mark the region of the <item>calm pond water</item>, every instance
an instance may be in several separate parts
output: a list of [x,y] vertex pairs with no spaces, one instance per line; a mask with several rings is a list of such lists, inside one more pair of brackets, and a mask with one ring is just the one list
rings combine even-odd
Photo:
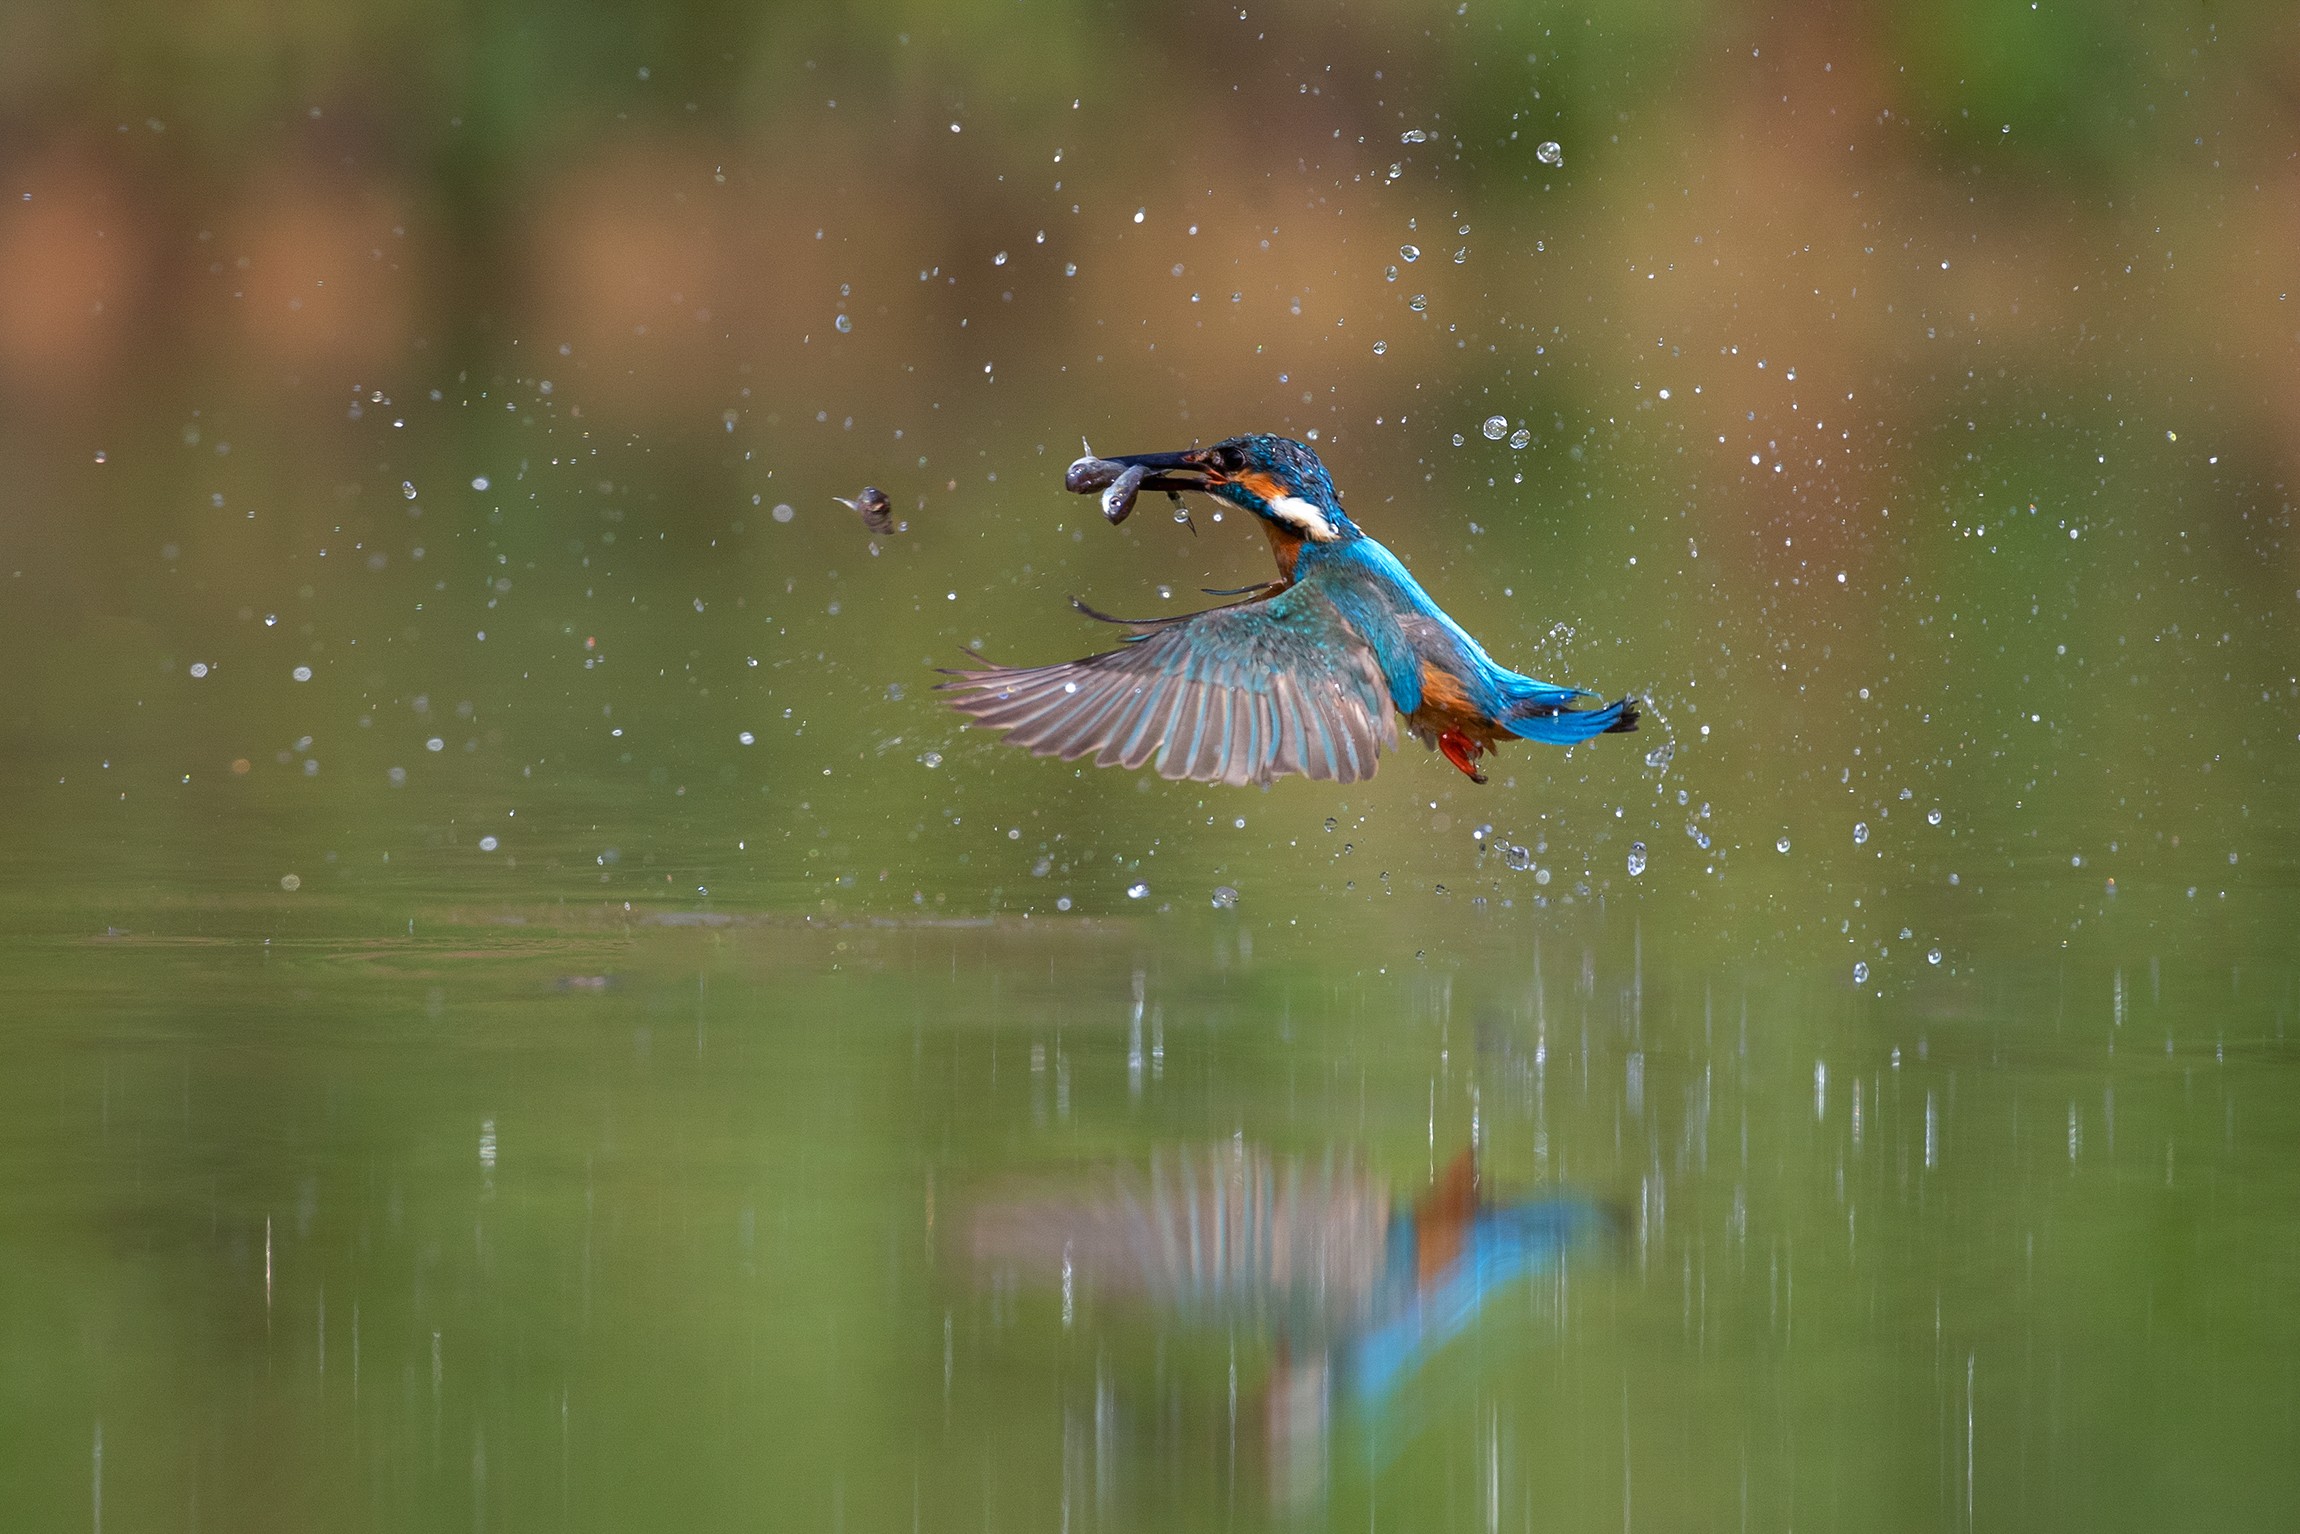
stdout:
[[1685,954],[1628,908],[1459,931],[1449,960],[1366,964],[1286,925],[1221,912],[1128,920],[802,920],[619,908],[419,912],[410,931],[257,937],[255,912],[14,942],[1,1099],[10,1501],[28,1527],[159,1527],[815,1528],[1798,1526],[2272,1527],[2295,1493],[2298,1076],[2289,966],[2154,952],[1990,967],[1990,976],[1878,1001],[1839,983]]
[[[49,1530],[2290,1529],[2300,1509],[2300,588],[2288,6],[1768,11],[1666,2],[1568,18],[1534,8],[582,7],[61,8],[0,50],[0,866],[0,1528]],[[1646,705],[1638,735],[1501,754],[1484,788],[1413,748],[1364,783],[1228,791],[1035,760],[959,726],[934,667],[1069,658],[1108,641],[1064,603],[1172,614],[1270,569],[1239,517],[1105,521],[1059,485],[1076,447],[1152,452],[1249,429],[1312,441],[1363,523],[1504,663]],[[835,501],[871,482],[908,527],[877,538]]]

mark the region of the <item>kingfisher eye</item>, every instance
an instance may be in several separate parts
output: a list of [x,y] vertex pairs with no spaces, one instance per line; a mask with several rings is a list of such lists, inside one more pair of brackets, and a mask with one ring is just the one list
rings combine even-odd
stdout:
[[1245,468],[1245,456],[1242,450],[1233,445],[1225,444],[1215,447],[1213,454],[1214,464],[1218,470],[1225,474],[1236,474]]

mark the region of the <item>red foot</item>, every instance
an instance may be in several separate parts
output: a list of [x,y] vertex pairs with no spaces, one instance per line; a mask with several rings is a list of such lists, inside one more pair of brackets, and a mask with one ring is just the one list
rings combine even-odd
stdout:
[[1482,784],[1488,779],[1476,763],[1483,751],[1483,747],[1457,731],[1447,730],[1440,733],[1437,747],[1447,760],[1474,782]]

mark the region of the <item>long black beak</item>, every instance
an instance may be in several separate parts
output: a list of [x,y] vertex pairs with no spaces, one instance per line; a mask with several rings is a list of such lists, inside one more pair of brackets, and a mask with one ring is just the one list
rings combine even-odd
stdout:
[[1144,490],[1169,492],[1178,496],[1181,491],[1204,491],[1209,488],[1207,471],[1197,451],[1187,451],[1105,458],[1090,453],[1072,462],[1065,471],[1064,487],[1075,494],[1100,494],[1102,514],[1114,524],[1124,521],[1133,509],[1137,495]]
[[1193,450],[1120,456],[1104,460],[1126,467],[1139,467],[1149,472],[1139,488],[1150,491],[1205,490],[1205,470]]

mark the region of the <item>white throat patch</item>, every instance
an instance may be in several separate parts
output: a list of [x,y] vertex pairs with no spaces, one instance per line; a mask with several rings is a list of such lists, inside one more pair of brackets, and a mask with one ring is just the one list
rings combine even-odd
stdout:
[[1297,529],[1310,540],[1321,542],[1337,541],[1340,536],[1328,519],[1318,507],[1305,499],[1291,496],[1282,496],[1268,502],[1271,512],[1280,520]]

